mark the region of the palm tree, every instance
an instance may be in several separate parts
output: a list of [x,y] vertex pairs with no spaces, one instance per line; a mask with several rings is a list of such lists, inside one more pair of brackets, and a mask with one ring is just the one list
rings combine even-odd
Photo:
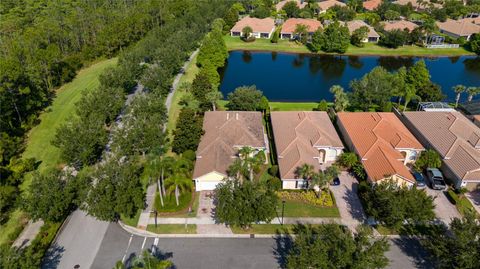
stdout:
[[316,185],[318,188],[317,198],[321,198],[322,191],[324,188],[324,186],[328,183],[328,179],[325,172],[321,170],[317,173],[312,173],[311,179],[312,183],[311,185],[313,189]]
[[421,27],[421,29],[425,36],[425,38],[423,42],[424,44],[425,45],[429,38],[434,32],[438,30],[438,27],[435,20],[431,18],[425,20]]
[[406,109],[408,105],[408,103],[412,100],[417,99],[417,100],[421,98],[417,95],[416,96],[416,91],[415,87],[412,86],[407,84],[406,86],[405,84],[405,99],[403,111],[404,113]]
[[335,85],[330,88],[330,91],[333,95],[334,93],[334,105],[335,109],[337,112],[341,112],[345,110],[349,105],[349,102],[347,94],[345,93],[343,88],[342,87],[338,85]]
[[229,166],[228,171],[228,175],[232,177],[234,176],[238,179],[240,183],[243,183],[244,179],[245,179],[247,174],[248,174],[248,169],[244,164],[244,162],[240,159],[235,159],[233,163]]
[[213,90],[209,92],[205,95],[206,100],[212,104],[212,107],[213,111],[216,111],[216,102],[221,99],[223,99],[223,96],[221,92],[217,90]]
[[176,205],[179,206],[179,198],[180,194],[184,192],[191,191],[193,187],[193,183],[192,180],[183,174],[179,173],[175,173],[174,175],[168,178],[165,182],[166,187],[167,189],[167,193],[172,194],[170,193],[174,192],[176,200]]
[[302,44],[306,44],[307,43],[308,33],[308,28],[306,25],[302,24],[297,24],[295,29],[293,33],[294,35],[298,37],[298,38]]
[[458,107],[458,105],[461,95],[461,93],[465,92],[466,88],[464,85],[457,85],[453,87],[452,88],[456,94],[456,98],[455,107]]
[[297,176],[298,177],[307,180],[311,179],[314,169],[313,165],[307,164],[305,163],[301,166],[297,167],[295,173]]
[[160,195],[160,199],[162,207],[164,206],[163,196],[166,195],[164,183],[164,179],[165,175],[169,176],[172,172],[173,165],[175,161],[172,157],[163,157],[154,156],[153,158],[149,158],[145,167],[145,173],[150,179],[152,178],[156,179],[157,183],[158,190]]
[[253,32],[253,29],[249,26],[245,26],[242,30],[242,34],[245,39],[248,39]]
[[471,102],[474,96],[475,96],[480,93],[480,87],[468,87],[466,90],[469,95],[468,96],[468,102]]

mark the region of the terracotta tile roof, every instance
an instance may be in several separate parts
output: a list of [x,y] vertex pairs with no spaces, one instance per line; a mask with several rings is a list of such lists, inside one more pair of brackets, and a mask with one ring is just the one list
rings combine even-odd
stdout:
[[476,33],[480,33],[480,26],[466,20],[460,20],[460,21],[448,19],[444,22],[436,22],[436,23],[440,30],[449,32],[459,36],[468,36]]
[[372,182],[385,178],[386,175],[399,175],[408,180],[414,182],[413,177],[407,168],[400,160],[405,159],[398,149],[410,149],[421,150],[424,148],[393,113],[359,112],[352,113],[342,112],[337,115],[339,121],[344,127],[352,143],[360,157],[367,173]]
[[345,23],[348,28],[350,33],[352,33],[357,29],[364,26],[368,27],[369,29],[368,37],[380,37],[378,33],[374,30],[375,29],[363,21],[359,20],[354,20]]
[[464,22],[468,22],[478,25],[480,25],[480,15],[479,17],[473,18],[467,18],[459,19],[458,21],[462,22],[466,21]]
[[294,111],[290,112],[271,112],[271,118],[273,131],[279,164],[280,175],[282,179],[295,179],[295,169],[305,163],[313,165],[316,171],[320,169],[319,161],[313,157],[319,157],[318,147],[341,148],[343,149],[343,145],[335,129],[326,112],[313,112]]
[[289,18],[291,19],[286,20],[284,24],[282,26],[281,33],[288,34],[290,34],[294,32],[298,24],[306,25],[308,27],[308,31],[311,32],[315,32],[318,28],[322,28],[322,26],[321,22],[315,19],[311,19],[293,18]]
[[386,31],[390,31],[396,29],[402,30],[407,29],[411,32],[412,31],[416,28],[418,27],[418,25],[412,22],[404,20],[401,20],[397,21],[392,21],[384,22],[384,30]]
[[363,2],[363,7],[367,10],[372,11],[379,6],[382,2],[382,0],[370,0]]
[[471,121],[459,112],[405,112],[404,116],[413,126],[435,149],[444,159],[444,161],[459,178],[467,180],[476,175],[476,179],[480,181],[480,129]]
[[287,2],[289,2],[293,1],[297,3],[297,5],[300,9],[304,8],[308,4],[306,0],[285,0],[278,2],[276,5],[276,10],[279,11],[280,11]]
[[197,178],[213,171],[226,175],[228,168],[236,157],[239,148],[243,146],[248,146],[258,148],[266,148],[264,128],[262,122],[262,116],[260,112],[232,111],[218,111],[214,112],[210,111],[205,113],[203,125],[204,132],[197,150],[197,158],[194,169],[193,178]]
[[321,9],[322,10],[326,11],[327,10],[330,8],[334,7],[335,5],[342,6],[346,6],[346,4],[342,2],[335,0],[327,0],[325,1],[317,2],[318,5]]
[[275,23],[273,19],[271,18],[266,18],[262,19],[256,18],[252,18],[247,16],[243,18],[235,24],[231,30],[231,32],[242,32],[243,28],[247,26],[249,26],[252,28],[253,32],[268,33],[269,33],[275,29]]

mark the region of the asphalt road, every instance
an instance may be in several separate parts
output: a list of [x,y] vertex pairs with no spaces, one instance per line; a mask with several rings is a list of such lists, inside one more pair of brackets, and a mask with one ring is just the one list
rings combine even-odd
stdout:
[[[203,239],[197,238],[147,238],[128,234],[118,225],[113,223],[109,225],[96,256],[90,268],[112,268],[118,260],[130,262],[143,251],[155,249],[156,254],[172,260],[176,268],[194,268],[198,269],[231,268],[280,268],[284,262],[285,252],[285,244],[289,244],[284,239],[264,238],[241,239],[225,238],[207,238]],[[390,240],[391,246],[390,250],[386,255],[391,261],[389,268],[395,269],[418,268],[433,268],[422,258],[427,255],[415,239],[399,238]]]

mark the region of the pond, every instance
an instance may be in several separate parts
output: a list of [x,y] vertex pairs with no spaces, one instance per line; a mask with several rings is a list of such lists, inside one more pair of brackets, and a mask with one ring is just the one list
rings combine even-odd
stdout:
[[[333,98],[328,89],[333,85],[340,85],[348,90],[350,81],[356,78],[360,78],[377,66],[381,66],[390,71],[395,71],[403,66],[410,67],[418,60],[424,59],[430,72],[432,81],[440,85],[448,101],[454,101],[455,95],[451,88],[459,83],[468,86],[480,86],[480,57],[469,56],[453,57],[435,57],[431,58],[421,57],[357,56],[338,56],[267,52],[232,51],[224,68],[220,71],[222,79],[220,88],[225,97],[237,87],[245,85],[256,85],[258,89],[262,90],[267,98],[271,101],[315,102],[325,99],[330,102]],[[466,99],[465,93],[462,99]]]

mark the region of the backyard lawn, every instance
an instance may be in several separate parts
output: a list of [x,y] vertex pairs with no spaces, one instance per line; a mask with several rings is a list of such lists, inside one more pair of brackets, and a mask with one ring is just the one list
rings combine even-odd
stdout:
[[318,107],[318,103],[312,102],[269,102],[271,112],[272,111],[311,111],[317,108]]
[[[363,55],[408,56],[450,56],[473,55],[475,54],[462,48],[450,49],[429,49],[416,46],[405,46],[395,49],[391,49],[380,46],[376,44],[368,43],[362,48],[350,45],[345,55]],[[256,41],[247,43],[237,37],[225,36],[224,39],[229,50],[257,50],[282,52],[305,53],[311,53],[305,46],[297,43],[286,40],[281,40],[276,44],[272,43],[267,39],[257,39]]]
[[52,104],[40,116],[40,123],[31,130],[29,134],[25,151],[22,156],[25,158],[35,158],[41,162],[39,169],[43,170],[47,168],[55,167],[61,163],[59,149],[50,144],[54,138],[57,128],[61,125],[69,121],[75,114],[75,105],[80,99],[83,91],[91,91],[96,88],[99,84],[98,78],[102,71],[109,67],[113,66],[117,61],[116,57],[111,59],[99,62],[79,71],[77,75],[73,81],[63,86],[56,91],[56,96],[53,100]]
[[148,231],[159,234],[196,234],[196,228],[197,228],[195,224],[188,224],[186,228],[184,224],[163,224],[157,225],[157,227],[156,228],[154,224],[151,224],[147,226],[147,231]]

